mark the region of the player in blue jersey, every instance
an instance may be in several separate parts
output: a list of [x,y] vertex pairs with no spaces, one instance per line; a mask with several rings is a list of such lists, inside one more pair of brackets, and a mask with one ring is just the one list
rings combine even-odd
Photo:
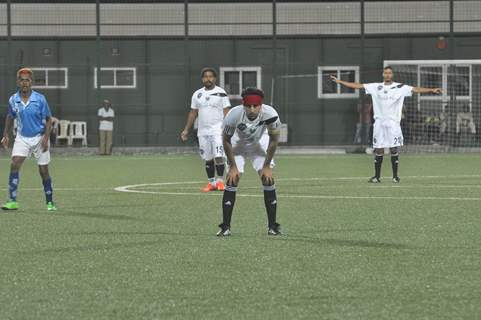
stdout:
[[5,128],[1,142],[4,148],[8,148],[9,142],[9,133],[13,126],[14,119],[17,119],[17,134],[13,146],[9,179],[9,199],[2,207],[3,210],[17,210],[19,206],[17,200],[17,192],[19,181],[19,171],[26,158],[33,154],[37,161],[39,168],[39,172],[42,179],[47,205],[47,210],[52,211],[56,210],[53,200],[52,182],[49,173],[48,165],[50,161],[49,142],[49,138],[51,130],[51,114],[50,109],[45,97],[32,89],[33,75],[33,71],[27,68],[22,68],[17,73],[17,81],[18,91],[10,97],[8,105],[8,111],[5,122]]

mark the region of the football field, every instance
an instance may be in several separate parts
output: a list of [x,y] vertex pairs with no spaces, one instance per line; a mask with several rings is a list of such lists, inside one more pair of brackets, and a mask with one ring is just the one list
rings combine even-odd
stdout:
[[[241,181],[232,224],[231,238],[218,238],[214,235],[221,220],[221,192],[205,194],[199,192],[206,180],[203,164],[197,155],[87,157],[54,157],[51,166],[57,212],[46,212],[40,179],[32,159],[22,168],[19,191],[20,210],[16,212],[0,212],[0,319],[364,319],[481,319],[481,159],[479,155],[447,154],[420,155],[401,155],[400,172],[401,184],[392,184],[389,178],[391,167],[389,156],[384,159],[383,169],[384,179],[378,186],[366,183],[373,170],[373,158],[366,155],[299,156],[278,156],[275,172],[278,195],[278,216],[284,233],[283,237],[267,237],[266,217],[260,184],[250,166]],[[0,160],[3,200],[7,199],[8,158]]]

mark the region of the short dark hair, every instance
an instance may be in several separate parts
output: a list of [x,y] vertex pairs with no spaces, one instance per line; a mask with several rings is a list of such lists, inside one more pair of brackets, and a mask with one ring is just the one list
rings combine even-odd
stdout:
[[260,89],[252,87],[247,87],[242,91],[241,96],[243,99],[245,96],[252,95],[256,95],[261,97],[264,98],[264,92]]
[[206,67],[201,70],[201,78],[205,76],[203,75],[207,72],[211,72],[214,76],[216,79],[217,77],[217,73],[215,69],[211,67]]
[[389,70],[393,71],[393,68],[392,67],[388,65],[389,66],[384,67],[383,70],[391,69]]

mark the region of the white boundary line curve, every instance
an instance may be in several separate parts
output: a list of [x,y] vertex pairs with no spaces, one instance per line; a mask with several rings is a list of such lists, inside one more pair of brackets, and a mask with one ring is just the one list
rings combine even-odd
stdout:
[[[459,201],[481,201],[481,198],[469,197],[436,197],[428,196],[424,197],[412,196],[399,197],[389,196],[346,196],[324,195],[306,195],[282,194],[281,197],[284,198],[318,199],[361,199],[370,200],[374,199],[395,200],[434,200],[438,201],[442,200]],[[135,188],[172,185],[191,184],[199,184],[205,181],[184,181],[182,182],[166,182],[152,183],[136,184],[116,187],[114,190],[119,192],[143,194],[168,195],[189,196],[218,196],[222,193],[179,192],[136,190],[131,190]],[[327,178],[294,178],[276,179],[279,181],[323,181],[346,180],[354,180],[365,179],[365,177],[335,177]],[[472,177],[474,178],[481,177],[481,175],[453,175],[451,176],[409,176],[405,177],[414,179],[421,178],[465,178]],[[264,197],[260,194],[238,194],[239,197]]]

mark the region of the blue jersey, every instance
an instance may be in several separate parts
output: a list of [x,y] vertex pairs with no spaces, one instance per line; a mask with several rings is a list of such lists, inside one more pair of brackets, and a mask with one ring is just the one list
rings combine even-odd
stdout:
[[21,136],[28,137],[34,137],[43,134],[45,131],[45,122],[46,118],[51,117],[50,109],[45,97],[41,94],[33,90],[27,104],[24,104],[22,100],[19,92],[18,92],[11,96],[9,100],[8,113],[12,118],[17,119],[17,131]]

